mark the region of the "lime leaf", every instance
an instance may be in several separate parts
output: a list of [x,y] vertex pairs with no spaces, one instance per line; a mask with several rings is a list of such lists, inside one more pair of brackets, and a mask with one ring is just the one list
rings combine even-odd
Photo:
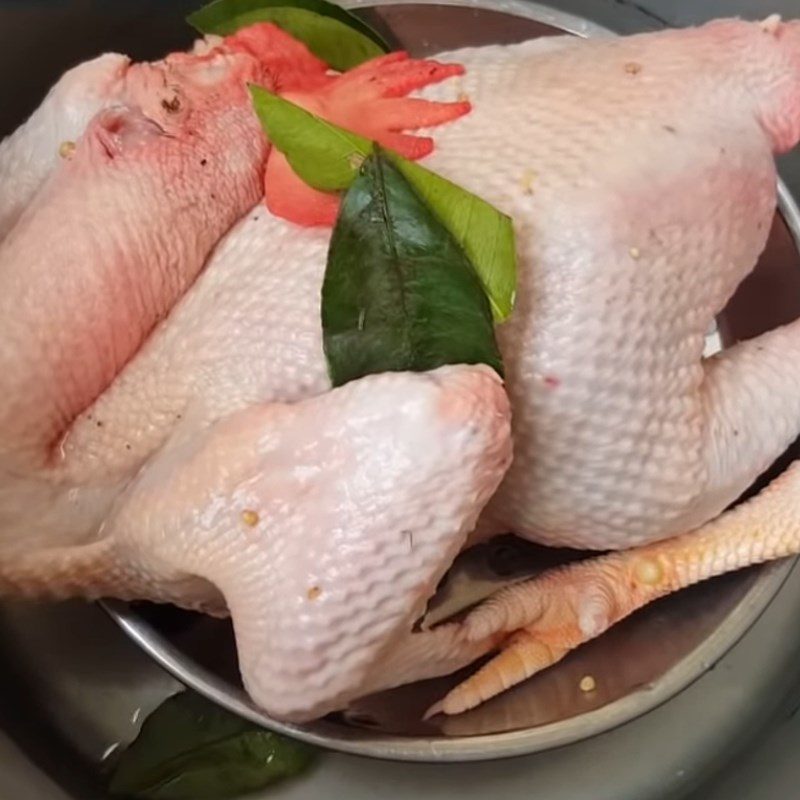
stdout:
[[478,197],[464,190],[455,184],[415,163],[397,156],[392,159],[399,171],[445,226],[462,248],[482,280],[495,320],[500,323],[509,317],[514,307],[517,277],[516,262],[516,245],[512,219]]
[[333,191],[347,189],[358,173],[358,169],[374,147],[371,141],[339,127],[260,87],[251,86],[250,90],[254,107],[271,144],[284,154],[295,173],[307,184],[322,191]]
[[379,34],[357,17],[337,5],[321,0],[216,0],[188,17],[188,22],[200,32],[206,34],[230,35],[240,29],[259,22],[271,22],[305,44],[314,54],[336,70],[344,71],[389,51],[389,47]]
[[122,754],[112,775],[109,787],[111,794],[139,800],[223,800],[261,789],[281,779],[298,774],[307,768],[314,759],[315,751],[307,745],[276,735],[238,717],[188,690],[169,698],[147,718],[137,739]]
[[[462,248],[482,281],[490,303],[495,321],[501,322],[508,318],[513,310],[517,280],[515,239],[512,219],[485,201],[444,178],[390,151],[386,156],[425,202]],[[296,174],[309,185],[321,191],[337,191],[348,188],[358,174],[360,165],[373,151],[373,142],[337,126],[259,87],[250,87],[254,106],[271,143],[285,155]]]
[[384,39],[372,28],[357,16],[338,5],[324,0],[215,0],[189,16],[186,20],[201,33],[213,33],[224,35],[231,32],[227,27],[232,19],[248,13],[282,7],[302,9],[335,19],[359,31],[379,45],[384,52],[391,50]]
[[446,364],[488,364],[502,374],[502,361],[496,344],[490,307],[480,280],[457,242],[417,195],[400,172],[377,146],[344,196],[331,241],[322,295],[322,320],[325,352],[333,385],[338,386],[368,374],[390,371],[428,371]]

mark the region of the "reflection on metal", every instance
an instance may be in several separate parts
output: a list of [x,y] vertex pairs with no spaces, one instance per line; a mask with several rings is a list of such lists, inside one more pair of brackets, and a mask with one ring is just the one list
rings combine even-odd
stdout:
[[[710,669],[759,617],[782,584],[792,565],[787,561],[720,578],[657,603],[571,655],[560,664],[473,711],[459,717],[421,722],[422,712],[464,674],[404,687],[362,700],[346,713],[306,726],[289,726],[270,719],[250,702],[239,683],[232,632],[227,623],[168,609],[109,603],[105,607],[135,642],[181,681],[228,708],[271,728],[333,749],[383,758],[423,761],[481,760],[541,751],[592,736],[632,720],[662,704]],[[355,1],[349,6],[370,7],[370,21],[391,34],[397,44],[421,56],[469,45],[515,42],[566,31],[579,35],[609,35],[608,31],[581,18],[521,0],[444,0],[432,5],[393,0]],[[800,211],[782,186],[779,208],[768,247],[755,271],[742,285],[717,324],[715,347],[757,334],[800,315]],[[451,582],[469,602],[486,593],[499,552],[488,547],[464,558]],[[519,561],[533,572],[554,554],[517,542]]]

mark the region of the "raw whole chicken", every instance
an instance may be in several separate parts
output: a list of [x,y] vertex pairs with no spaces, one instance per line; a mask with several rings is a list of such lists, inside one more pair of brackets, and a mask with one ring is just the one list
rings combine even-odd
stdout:
[[[369,95],[350,117],[418,158],[430,149],[397,132],[435,124],[436,149],[424,164],[509,213],[516,224],[520,273],[516,311],[498,333],[507,371],[505,387],[487,367],[454,365],[425,374],[377,374],[331,391],[323,353],[319,309],[329,232],[325,227],[298,227],[264,208],[261,188],[277,213],[295,182],[262,136],[245,96],[247,81],[319,98],[329,82],[362,80],[322,75],[311,55],[263,28],[148,66],[107,55],[67,73],[29,122],[0,146],[0,391],[0,593],[153,599],[232,616],[245,685],[255,700],[277,718],[312,719],[371,691],[453,670],[494,649],[500,654],[431,710],[457,714],[541,669],[650,600],[717,573],[800,551],[800,471],[794,466],[759,496],[719,516],[800,433],[800,330],[795,323],[703,360],[704,333],[763,250],[776,204],[775,154],[800,141],[800,22],[762,22],[720,21],[695,29],[589,42],[565,37],[446,53],[431,73],[432,87],[413,62],[391,57],[370,74],[398,74],[382,97]],[[411,633],[436,585],[465,543],[508,530],[543,544],[622,551],[507,588],[459,622]],[[330,198],[314,221],[330,221]],[[397,97],[415,88],[424,102]]]

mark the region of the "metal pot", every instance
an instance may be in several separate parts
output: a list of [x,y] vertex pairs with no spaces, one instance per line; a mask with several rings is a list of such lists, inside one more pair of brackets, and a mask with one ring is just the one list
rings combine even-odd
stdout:
[[[712,667],[749,628],[776,594],[792,565],[783,563],[724,577],[653,606],[543,674],[472,713],[448,721],[420,722],[421,711],[453,682],[451,678],[427,682],[366,699],[349,712],[306,726],[287,726],[269,719],[247,699],[238,680],[231,632],[227,624],[167,610],[109,604],[108,609],[134,641],[183,682],[232,709],[271,728],[335,749],[374,757],[426,761],[478,760],[539,751],[587,738],[639,717],[674,696]],[[42,3],[15,4],[4,20],[0,73],[5,75],[3,133],[19,123],[61,71],[75,61],[106,49],[119,49],[139,58],[153,57],[186,44],[190,36],[180,20],[197,3],[191,0],[167,3],[87,2],[62,4]],[[566,31],[579,35],[607,35],[607,28],[583,17],[520,0],[412,4],[371,2],[373,21],[418,55],[466,45],[516,41]],[[745,281],[721,319],[710,347],[749,337],[800,315],[800,215],[787,189],[782,189],[781,216],[776,219],[770,244],[757,270]],[[27,644],[27,653],[46,657],[52,645],[30,628],[32,616],[12,611],[2,627]],[[593,9],[620,31],[652,25],[654,19],[621,11],[614,2]],[[478,569],[490,572],[510,543],[502,542],[472,555]],[[525,567],[540,567],[543,552],[526,548],[514,552]],[[589,695],[579,690],[581,676],[593,675],[598,689]],[[30,63],[27,52],[38,56],[20,81],[20,64]],[[91,647],[91,635],[81,646]]]

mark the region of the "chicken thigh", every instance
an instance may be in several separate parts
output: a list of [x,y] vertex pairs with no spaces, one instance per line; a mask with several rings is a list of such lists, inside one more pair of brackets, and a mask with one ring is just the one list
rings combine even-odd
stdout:
[[[21,335],[5,338],[7,408],[2,447],[15,469],[8,468],[0,514],[0,587],[33,594],[105,593],[156,598],[219,611],[224,602],[231,608],[246,682],[255,699],[275,714],[301,719],[344,703],[360,692],[453,668],[499,645],[496,660],[442,704],[449,714],[470,706],[557,659],[637,606],[686,583],[800,546],[798,531],[787,525],[785,496],[800,491],[791,471],[781,485],[696,533],[509,589],[460,624],[408,635],[414,619],[507,467],[507,419],[498,383],[479,368],[452,368],[428,377],[372,378],[331,393],[322,348],[319,303],[329,233],[298,228],[257,206],[224,237],[189,290],[147,337],[140,319],[142,345],[124,351],[98,337],[75,344],[60,338],[52,325],[35,370],[25,364]],[[702,360],[704,332],[761,254],[777,202],[773,153],[790,149],[800,137],[800,23],[723,21],[695,29],[587,42],[565,37],[447,54],[467,75],[423,92],[433,102],[468,96],[473,108],[468,115],[436,131],[437,149],[425,164],[493,203],[515,219],[520,267],[517,310],[499,331],[513,413],[514,462],[479,521],[475,538],[507,530],[537,541],[590,549],[619,549],[657,542],[706,524],[727,507],[800,432],[800,373],[792,356],[800,346],[797,324],[736,346],[711,361]],[[271,681],[281,670],[263,656],[270,640],[288,636],[285,654],[332,652],[306,604],[326,600],[312,560],[342,556],[338,549],[365,564],[368,536],[352,549],[331,532],[330,550],[305,552],[296,522],[285,527],[285,505],[297,501],[322,533],[355,524],[365,483],[391,471],[391,452],[408,452],[395,493],[387,488],[384,527],[375,511],[383,558],[410,565],[421,521],[438,545],[385,619],[358,618],[358,634],[375,625],[365,649],[359,639],[346,675],[299,660],[276,696]],[[370,392],[385,384],[399,399],[409,393],[396,429],[365,411],[375,457],[361,470],[357,447],[325,457],[323,443],[351,433],[337,409],[358,419]],[[85,375],[58,373],[89,394],[74,399],[40,368],[59,347],[80,347],[85,362],[109,365],[92,390]],[[263,586],[282,531],[300,550],[295,584],[265,605]],[[428,403],[424,422],[439,453],[428,465],[419,448],[419,473],[414,475],[412,412],[432,382],[448,399]],[[52,443],[53,431],[39,441],[17,421],[35,416],[52,404],[54,418],[66,424],[54,455],[31,467],[37,446]],[[442,503],[442,520],[417,520],[399,531],[395,514],[418,488],[430,484],[427,505]],[[307,430],[309,453],[319,444],[320,467],[280,453],[286,414]],[[262,502],[271,504],[269,544],[248,544],[246,527],[259,528],[262,508],[243,487],[264,486]],[[14,286],[25,286],[18,258],[8,256],[26,234],[25,214],[3,244]],[[759,534],[781,544],[752,547],[751,510],[782,508]],[[78,561],[56,549],[56,559],[30,550],[71,545]],[[409,667],[409,654],[427,653],[427,663]],[[189,282],[198,271],[197,258],[180,274]],[[98,564],[117,564],[98,582]],[[432,476],[451,472],[452,489]],[[318,688],[306,696],[291,681]],[[8,323],[25,317],[9,306]],[[447,408],[464,405],[470,412],[451,415]],[[365,580],[331,568],[342,580]],[[84,312],[88,319],[100,312],[95,304]]]

